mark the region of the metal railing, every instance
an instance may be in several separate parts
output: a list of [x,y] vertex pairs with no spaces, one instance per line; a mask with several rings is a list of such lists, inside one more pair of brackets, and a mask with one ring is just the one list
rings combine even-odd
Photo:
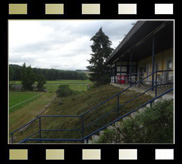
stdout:
[[[40,116],[34,119],[23,126],[10,133],[11,138],[11,142],[14,143],[14,133],[38,120],[38,131],[35,132],[19,142],[20,143],[24,143],[28,141],[32,142],[33,141],[37,142],[46,141],[55,141],[84,142],[84,139],[88,141],[89,137],[90,137],[95,134],[112,124],[127,116],[132,113],[148,104],[152,103],[153,101],[170,92],[173,90],[173,87],[169,88],[165,91],[162,94],[161,92],[158,96],[158,91],[157,87],[163,85],[173,84],[173,81],[169,82],[167,81],[162,83],[158,81],[158,74],[160,73],[172,71],[173,70],[167,70],[163,71],[157,71],[139,80],[121,91],[102,102],[80,115],[48,115]],[[69,129],[42,129],[42,119],[45,118],[76,118],[80,121],[79,125],[81,125],[77,128]],[[151,76],[154,76],[155,74],[155,78],[154,85],[151,86],[143,92],[130,99],[123,103],[120,103],[120,99],[121,95],[129,89],[139,84],[144,80]],[[130,111],[123,114],[121,113],[126,105],[133,102],[135,100],[141,96],[152,90],[155,92],[155,97],[147,101]],[[63,131],[78,132],[82,135],[78,138],[43,138],[42,136],[42,132],[56,132],[59,131]],[[105,104],[111,100],[116,100],[116,107],[103,114],[97,118],[88,122],[88,116],[90,119],[93,113],[90,112],[94,111]],[[112,120],[103,124],[92,129],[92,133],[90,131],[86,133],[87,128],[92,126],[99,121],[109,116],[113,115],[114,114],[113,120]],[[30,137],[36,136],[37,134],[40,138],[32,138]]]

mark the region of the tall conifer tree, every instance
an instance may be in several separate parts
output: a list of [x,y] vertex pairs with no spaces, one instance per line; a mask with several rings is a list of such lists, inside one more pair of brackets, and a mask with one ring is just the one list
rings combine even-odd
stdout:
[[98,32],[91,38],[91,41],[93,41],[93,43],[91,46],[92,51],[91,58],[92,59],[88,60],[90,64],[90,66],[87,66],[87,67],[91,73],[90,76],[90,80],[94,82],[97,86],[109,83],[110,82],[110,78],[109,67],[105,64],[106,60],[113,50],[111,47],[112,43],[109,39],[109,37],[103,33],[102,28],[100,28]]

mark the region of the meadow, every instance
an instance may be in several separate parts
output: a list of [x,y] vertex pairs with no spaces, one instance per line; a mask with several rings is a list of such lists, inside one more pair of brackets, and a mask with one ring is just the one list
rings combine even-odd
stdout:
[[[45,85],[47,92],[38,92],[34,91],[30,92],[26,91],[14,91],[10,90],[9,93],[9,128],[10,132],[23,125],[30,121],[37,116],[37,113],[39,113],[56,95],[56,89],[57,91],[59,85],[61,84],[65,85],[69,85],[72,90],[78,91],[81,93],[87,91],[89,85],[93,84],[88,80],[57,80],[55,81],[47,81]],[[21,84],[21,81],[10,81],[10,84]]]
[[[87,91],[88,89],[92,84],[92,82],[88,80],[56,80],[52,81],[46,81],[46,84],[43,86],[47,87],[45,88],[49,90],[47,91],[53,93],[54,91],[55,93],[58,88],[58,86],[62,84],[63,85],[69,85],[72,90],[79,91]],[[21,81],[10,81],[10,84],[21,84]]]
[[[56,98],[51,104],[41,115],[80,115],[87,111],[108,98],[113,95],[121,91],[121,89],[110,85],[102,86],[88,90],[87,92],[83,92],[79,94],[63,98]],[[81,122],[80,118],[64,118],[46,117],[41,119],[41,128],[45,130],[42,133],[42,138],[81,138],[81,131],[74,132],[72,131],[46,131],[46,129],[50,130],[57,129],[81,129]],[[98,109],[93,110],[84,116],[84,125],[89,125],[92,121],[96,120],[103,115],[117,107],[117,97],[115,97],[102,105],[96,108]],[[117,111],[115,111],[88,127],[84,129],[85,136],[104,125],[109,121],[111,121],[117,117]],[[143,95],[135,100],[134,102],[128,104],[120,110],[120,116],[130,111],[136,107],[147,101],[151,99],[151,96]],[[18,132],[15,133],[16,138],[15,143],[38,131],[39,129],[39,124],[38,120],[32,124],[22,133]],[[35,106],[30,113],[31,106],[28,106],[23,109],[18,110],[16,115],[16,119],[12,118],[9,120],[13,120],[23,119],[23,121],[16,124],[16,126],[11,122],[12,124],[10,132],[16,128],[14,127],[18,127],[22,126],[22,122],[26,123],[23,116],[19,116],[23,111],[25,116],[27,111],[32,115],[33,112],[38,112],[35,108],[37,108],[36,103]],[[128,91],[120,97],[120,104],[124,103],[133,97],[137,96],[139,94],[133,91]],[[35,102],[28,105],[33,105],[33,104],[38,101],[33,101]],[[39,137],[37,134],[33,137]],[[9,116],[13,117],[13,115]]]
[[22,92],[14,91],[10,91],[9,94],[9,111],[10,113],[22,107],[31,102],[35,100],[40,96],[41,96],[42,93],[38,92]]
[[48,92],[57,92],[55,91],[59,88],[57,87],[62,84],[63,85],[69,85],[70,87],[70,89],[77,91],[87,91],[90,85],[92,85],[92,82],[88,80],[57,80],[55,81],[47,81],[45,85],[44,85],[48,90]]

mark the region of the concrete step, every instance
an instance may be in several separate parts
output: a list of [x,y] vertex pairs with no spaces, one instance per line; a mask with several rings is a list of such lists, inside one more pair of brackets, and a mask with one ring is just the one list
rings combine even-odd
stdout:
[[107,128],[108,130],[112,130],[115,129],[114,126],[108,126]]
[[128,116],[126,117],[125,118],[124,116],[123,121],[125,121],[131,118]]
[[154,103],[156,103],[162,101],[162,100],[163,99],[159,98],[155,100],[154,99]]
[[136,111],[130,114],[130,115],[133,120],[138,114],[138,112]]
[[173,99],[173,95],[171,94],[165,94],[167,95],[163,95],[162,98],[162,99],[167,100]]
[[139,113],[143,113],[146,109],[144,106],[142,109],[141,107],[138,111]]
[[97,141],[99,140],[100,136],[98,135],[92,135],[92,142]]
[[115,123],[115,127],[118,128],[122,126],[122,122],[120,121],[119,121]]
[[103,130],[99,132],[100,137],[101,136],[105,133],[104,132]]
[[93,143],[92,140],[88,140],[89,145],[90,144]]

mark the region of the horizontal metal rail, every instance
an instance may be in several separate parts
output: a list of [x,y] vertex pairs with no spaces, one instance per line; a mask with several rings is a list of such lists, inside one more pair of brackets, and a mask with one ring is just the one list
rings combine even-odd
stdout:
[[88,113],[93,110],[99,106],[103,105],[104,103],[110,100],[124,92],[130,88],[138,84],[144,80],[145,79],[151,76],[153,74],[151,74],[142,79],[137,81],[138,82],[133,83],[132,85],[128,87],[116,94],[107,99],[99,104],[90,109],[79,116],[82,116]]
[[78,141],[82,142],[84,140],[82,139],[64,139],[54,138],[56,139],[52,138],[47,139],[49,138],[31,138],[29,139],[25,139],[20,142],[21,143],[23,143],[29,141]]
[[120,107],[122,107],[127,104],[141,96],[144,95],[144,94],[152,89],[152,87],[148,89],[142,93],[131,99],[120,105]]
[[41,129],[42,132],[53,131],[80,131],[82,129]]
[[117,110],[117,108],[114,109],[109,112],[108,112],[99,118],[90,123],[83,128],[86,128],[98,121],[107,116],[113,112]]
[[39,117],[36,118],[30,121],[26,124],[15,130],[8,135],[11,135],[17,131],[18,131],[23,128],[30,124],[39,119]]
[[172,91],[173,89],[174,88],[170,89],[162,94],[143,104],[133,110],[122,116],[109,123],[101,128],[97,130],[92,133],[91,133],[83,138],[81,139],[84,140],[90,138],[91,136],[106,128],[116,122],[117,122],[123,118],[126,117],[132,113],[145,106],[150,103],[151,103],[155,100]]
[[143,104],[131,111],[118,118],[111,122],[107,124],[101,128],[98,129],[92,133],[91,133],[88,135],[80,139],[61,139],[45,138],[30,138],[32,139],[27,138],[21,141],[20,143],[23,143],[27,141],[83,141],[89,138],[93,135],[106,128],[114,123],[119,121],[125,117],[126,117],[132,113],[145,106],[150,103],[151,103],[155,100],[172,91],[173,91],[173,88],[170,89],[162,94],[150,100]]
[[[29,136],[24,140],[21,141],[21,143],[28,141],[82,141],[89,138],[92,135],[98,132],[117,121],[125,117],[134,112],[140,108],[164,95],[172,91],[173,89],[173,88],[169,90],[158,96],[155,93],[156,97],[149,101],[141,105],[135,109],[120,117],[118,116],[118,118],[95,131],[86,136],[84,136],[84,129],[92,125],[98,121],[109,115],[113,112],[117,110],[118,110],[118,114],[119,112],[120,108],[131,102],[139,97],[143,95],[147,92],[153,89],[153,87],[151,87],[142,93],[127,101],[120,105],[118,104],[119,102],[119,95],[124,92],[128,90],[130,88],[138,84],[144,80],[145,79],[149,77],[158,72],[165,72],[163,71],[157,71],[149,75],[144,78],[139,80],[132,84],[128,87],[114,95],[97,105],[83,113],[84,114],[76,115],[42,115],[32,120],[26,124],[21,127],[10,133],[11,136],[12,134],[12,143],[13,141],[13,133],[25,127],[30,124],[39,119],[39,131]],[[49,117],[57,118],[55,117],[72,118],[80,118],[81,120],[81,128],[77,129],[41,129],[41,118],[51,118]],[[90,123],[86,125],[84,125],[84,116],[88,113],[107,102],[108,101],[116,97],[117,95],[117,107],[101,116]],[[80,139],[49,139],[41,138],[41,132],[48,132],[51,131],[81,131],[82,135],[82,138]],[[35,135],[38,134],[39,132],[39,138],[33,139],[32,137],[31,139],[29,138]],[[155,87],[162,85],[167,85],[165,84],[158,84],[156,79],[154,88]],[[173,71],[171,70],[165,70],[168,71]],[[171,83],[169,84],[174,84],[172,83]]]
[[74,117],[81,117],[78,115],[40,115],[42,116],[38,116],[42,118],[45,117],[64,117],[62,118],[67,117],[69,118],[70,116],[71,118]]

